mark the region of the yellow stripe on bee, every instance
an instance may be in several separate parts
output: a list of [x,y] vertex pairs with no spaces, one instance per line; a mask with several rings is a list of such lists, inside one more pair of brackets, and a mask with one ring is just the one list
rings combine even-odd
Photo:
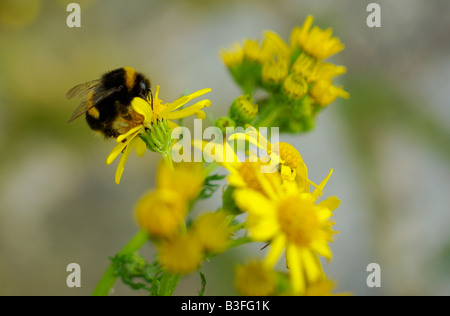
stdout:
[[129,67],[123,67],[123,68],[125,72],[125,82],[127,87],[129,91],[131,91],[135,83],[136,77],[136,72],[133,68]]
[[96,119],[98,119],[100,115],[100,113],[96,107],[92,107],[88,110],[88,114]]

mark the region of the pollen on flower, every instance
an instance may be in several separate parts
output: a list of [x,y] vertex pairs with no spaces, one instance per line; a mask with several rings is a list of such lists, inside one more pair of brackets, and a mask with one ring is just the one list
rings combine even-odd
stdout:
[[278,277],[275,271],[259,260],[253,260],[244,265],[238,265],[235,269],[235,286],[240,295],[247,296],[267,296],[275,294],[278,282]]

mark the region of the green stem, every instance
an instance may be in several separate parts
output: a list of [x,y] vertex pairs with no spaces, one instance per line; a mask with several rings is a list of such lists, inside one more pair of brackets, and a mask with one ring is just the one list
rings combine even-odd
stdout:
[[232,226],[233,231],[235,232],[239,230],[246,229],[248,225],[247,224],[246,222],[242,222],[244,223],[240,223],[236,225]]
[[158,295],[161,296],[172,296],[181,277],[180,275],[173,274],[166,271],[165,271],[162,277],[161,281]]
[[[245,244],[253,242],[249,237],[245,236],[231,241],[228,245],[225,251],[232,249]],[[213,254],[206,257],[206,261],[212,260],[212,259],[218,255],[219,254]]]
[[171,157],[171,153],[170,149],[168,150],[164,153],[162,155],[165,161],[166,161],[169,166],[171,170],[174,170],[173,162]]
[[272,127],[272,126],[274,122],[278,117],[281,111],[281,109],[277,107],[269,107],[262,113],[260,113],[260,117],[256,123],[254,125],[255,128],[262,127]]
[[227,249],[231,249],[242,245],[244,244],[254,242],[250,238],[245,236],[246,237],[243,237],[236,239],[229,243]]
[[[104,273],[92,294],[92,296],[107,296],[114,285],[116,281],[117,277],[115,268],[113,264],[111,264]],[[130,254],[134,253],[140,249],[148,240],[148,235],[145,231],[141,230],[136,234],[122,250],[118,253],[119,255]]]

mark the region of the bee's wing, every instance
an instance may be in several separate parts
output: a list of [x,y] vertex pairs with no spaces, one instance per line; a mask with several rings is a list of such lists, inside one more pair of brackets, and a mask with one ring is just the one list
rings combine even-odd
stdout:
[[84,114],[94,105],[91,104],[93,103],[88,100],[84,100],[75,110],[72,115],[68,122],[69,123]]
[[96,79],[98,80],[95,80],[77,85],[67,92],[66,97],[69,99],[77,97],[83,97],[85,96],[91,91],[95,88],[101,83],[101,79]]
[[[76,108],[68,122],[69,123],[87,112],[91,108],[103,99],[108,97],[114,93],[121,90],[124,86],[115,87],[110,89],[100,89],[96,90],[92,97],[88,96],[87,99],[83,100],[77,108]],[[96,87],[98,86],[98,82],[92,86],[88,85],[94,83],[94,81],[79,85],[70,90],[67,94],[67,98],[72,98],[76,96],[85,96]]]

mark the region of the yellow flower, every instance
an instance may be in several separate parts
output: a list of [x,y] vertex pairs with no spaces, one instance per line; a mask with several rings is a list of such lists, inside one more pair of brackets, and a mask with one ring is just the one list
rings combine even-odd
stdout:
[[266,31],[262,45],[262,48],[266,53],[268,57],[273,57],[285,59],[289,58],[291,54],[291,49],[279,35],[274,32],[270,31]]
[[225,65],[229,68],[242,63],[244,56],[244,52],[241,46],[237,41],[235,44],[234,42],[233,48],[229,50],[225,49],[220,50],[220,54]]
[[181,229],[188,211],[187,205],[178,192],[176,191],[165,189],[159,189],[150,191],[141,198],[137,204],[135,213],[136,219],[139,225],[148,232],[150,236],[161,238],[165,238],[173,236],[179,233]]
[[[229,171],[230,173],[227,179],[231,186],[240,188],[247,187],[251,188],[262,193],[266,191],[262,188],[265,186],[269,186],[275,190],[281,182],[280,175],[270,167],[268,163],[262,161],[254,155],[241,161],[236,154],[232,146],[225,140],[221,143],[214,143],[214,151],[204,151],[211,144],[207,142],[199,140],[193,140],[193,147],[203,151],[203,154]],[[273,172],[260,172],[263,170],[271,171]]]
[[179,233],[184,224],[184,221],[187,215],[189,203],[199,195],[203,187],[203,183],[206,176],[202,163],[190,163],[176,164],[173,169],[163,160],[158,167],[156,185],[156,189],[150,191],[141,198],[136,207],[136,218],[140,226],[146,230],[152,236],[162,238],[170,237]]
[[299,99],[306,95],[308,91],[308,85],[304,77],[295,73],[292,73],[286,77],[283,83],[283,90],[287,96],[291,99]]
[[[222,49],[220,53],[223,61],[228,68],[238,65],[245,61],[255,62],[258,63],[262,63],[269,58],[274,51],[274,46],[262,45],[257,41],[249,39],[245,39],[242,45],[236,41],[231,49]],[[269,35],[269,37],[274,38]]]
[[155,123],[162,120],[168,120],[169,127],[172,129],[178,125],[169,120],[175,120],[187,117],[193,115],[200,119],[205,119],[206,115],[203,109],[211,105],[211,100],[202,100],[184,109],[177,110],[192,100],[197,98],[211,91],[209,88],[203,89],[185,96],[183,96],[171,103],[164,103],[159,97],[159,86],[157,86],[156,91],[153,102],[153,111],[152,122]]
[[314,83],[309,93],[314,100],[317,105],[324,107],[332,103],[337,97],[341,97],[347,99],[350,97],[349,93],[345,91],[342,87],[336,87],[332,85],[331,81],[321,80],[315,83]]
[[338,66],[331,63],[323,62],[316,59],[306,54],[301,54],[294,63],[292,67],[293,72],[297,74],[301,75],[305,78],[308,83],[314,82],[320,80],[327,80],[331,81],[335,77],[339,75],[344,74],[347,70],[345,66]]
[[202,163],[190,162],[175,164],[173,169],[166,163],[163,160],[158,169],[156,184],[158,189],[166,189],[175,191],[179,194],[180,198],[187,202],[194,200],[201,192],[203,188],[203,184],[206,177],[206,173]]
[[310,14],[304,23],[302,27],[297,27],[292,30],[291,35],[291,47],[294,48],[300,47],[304,51],[310,55],[320,60],[322,60],[343,50],[344,46],[337,37],[332,37],[332,30],[330,29],[324,30],[316,26],[311,29],[314,19]]
[[280,83],[287,77],[289,70],[289,60],[286,58],[282,58],[278,59],[272,59],[268,61],[263,64],[262,73],[262,78],[265,83],[274,84],[276,85]]
[[324,278],[307,285],[305,296],[347,296],[351,294],[349,293],[332,294],[332,290],[336,287],[335,282],[332,281],[325,278]]
[[258,42],[254,40],[246,39],[243,44],[243,48],[244,58],[248,59],[248,60],[257,62],[260,61],[261,57],[261,50],[260,46]]
[[311,184],[316,185],[307,178],[307,168],[300,154],[292,145],[283,142],[279,142],[272,144],[254,128],[250,126],[247,126],[247,132],[243,133],[237,133],[231,136],[230,138],[238,140],[245,140],[267,152],[267,154],[271,156],[271,161],[275,161],[280,164],[279,169],[280,174],[283,181],[296,181],[303,190],[309,192],[309,185]]
[[215,212],[213,213],[206,213],[201,215],[197,218],[195,220],[192,227],[192,233],[197,239],[199,243],[206,252],[211,253],[217,253],[225,250],[230,238],[232,231],[231,227],[229,225],[227,217],[224,212]]
[[202,109],[211,105],[210,100],[202,100],[184,109],[175,111],[193,99],[197,98],[211,91],[211,89],[204,89],[178,99],[172,103],[164,103],[159,97],[159,86],[157,86],[155,95],[153,98],[153,108],[149,101],[137,97],[133,99],[131,105],[134,111],[144,117],[142,124],[131,129],[124,134],[116,137],[117,145],[108,156],[105,163],[109,165],[122,153],[117,169],[115,178],[116,184],[119,184],[123,173],[125,164],[130,153],[136,148],[136,152],[138,156],[142,156],[146,150],[146,143],[138,136],[141,134],[145,135],[147,131],[157,128],[160,132],[152,134],[154,138],[165,146],[163,150],[170,151],[172,142],[171,137],[170,130],[178,125],[171,121],[172,120],[183,118],[194,114],[199,118],[204,119],[206,116]]
[[269,267],[259,260],[253,260],[244,265],[238,265],[235,270],[235,286],[240,295],[247,296],[267,296],[274,295],[276,291],[278,280],[276,272],[270,267]]
[[[230,136],[229,140],[247,141],[265,151],[269,156],[263,158],[252,155],[243,161],[240,160],[229,143],[225,141],[221,144],[215,144],[215,151],[210,158],[218,163],[228,170],[230,174],[227,179],[232,187],[241,188],[250,188],[263,194],[267,194],[267,192],[276,191],[282,182],[296,182],[299,188],[308,193],[310,186],[319,187],[307,177],[307,168],[300,154],[292,145],[283,142],[279,142],[272,144],[252,126],[247,125],[247,131],[244,133],[237,133]],[[210,144],[199,140],[193,140],[194,147],[203,150]],[[278,166],[278,173],[277,169],[273,169],[273,166]],[[209,152],[203,152],[207,155],[212,154]],[[265,190],[266,187],[271,188],[271,190]]]
[[246,124],[254,119],[258,113],[258,105],[254,103],[252,98],[247,95],[242,95],[234,100],[229,110],[230,118],[236,122],[242,123]]
[[168,240],[163,241],[157,245],[159,256],[159,262],[164,268],[173,273],[180,274],[187,274],[196,270],[202,263],[204,256],[201,246],[193,235],[188,233],[189,234],[182,234]]
[[304,293],[307,282],[312,282],[324,276],[319,257],[319,255],[331,260],[332,255],[328,244],[332,239],[334,232],[331,227],[334,223],[328,220],[332,215],[332,211],[339,205],[339,201],[335,196],[316,204],[316,200],[331,175],[331,172],[314,191],[313,193],[305,192],[288,182],[276,191],[268,192],[264,195],[259,192],[249,189],[237,189],[234,193],[235,202],[241,210],[249,212],[247,221],[251,238],[256,241],[270,242],[270,250],[265,261],[268,266],[273,267],[276,263],[285,249],[286,260],[293,289],[295,294]]

